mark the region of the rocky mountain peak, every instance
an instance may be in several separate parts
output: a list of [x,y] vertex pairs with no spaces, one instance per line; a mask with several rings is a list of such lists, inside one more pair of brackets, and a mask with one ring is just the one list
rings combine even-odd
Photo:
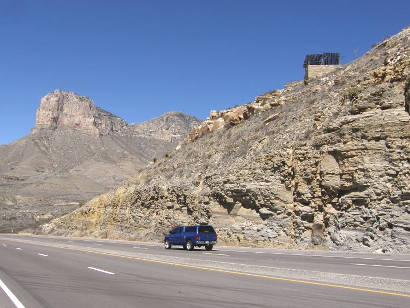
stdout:
[[70,212],[80,204],[132,178],[143,168],[153,161],[168,155],[200,121],[195,117],[179,112],[171,112],[141,123],[129,125],[122,119],[97,107],[90,98],[70,92],[56,90],[43,97],[37,111],[36,124],[31,133],[10,144],[0,146],[0,232],[23,229]]
[[42,129],[55,130],[61,128],[70,128],[77,129],[92,135],[107,135],[111,133],[119,132],[124,127],[128,124],[122,119],[97,107],[91,99],[87,97],[78,95],[76,93],[56,90],[44,96],[41,100],[39,109],[37,110],[35,127],[32,132],[36,132]]
[[148,136],[165,141],[172,142],[183,139],[190,132],[197,126],[201,123],[198,119],[193,116],[186,114],[182,112],[177,112],[173,111],[171,112],[167,112],[158,117],[142,123],[135,123],[129,126],[133,133],[133,134],[140,135]]

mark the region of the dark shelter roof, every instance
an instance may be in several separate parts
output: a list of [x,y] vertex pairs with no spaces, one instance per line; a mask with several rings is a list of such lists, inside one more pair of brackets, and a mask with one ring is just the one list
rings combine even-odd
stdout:
[[340,54],[338,53],[325,53],[321,54],[314,54],[306,55],[304,63],[304,65],[302,66],[306,67],[308,65],[338,65],[340,60]]

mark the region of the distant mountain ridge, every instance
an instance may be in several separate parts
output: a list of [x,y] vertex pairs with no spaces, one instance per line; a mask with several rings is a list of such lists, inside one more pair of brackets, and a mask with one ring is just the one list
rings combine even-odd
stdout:
[[90,98],[70,92],[56,90],[42,97],[36,116],[35,126],[28,135],[7,145],[0,146],[0,208],[4,214],[0,218],[0,225],[2,230],[18,229],[67,212],[96,195],[116,186],[133,176],[151,161],[174,149],[193,128],[200,123],[195,117],[179,112],[170,112],[146,122],[129,125],[121,118],[96,106]]

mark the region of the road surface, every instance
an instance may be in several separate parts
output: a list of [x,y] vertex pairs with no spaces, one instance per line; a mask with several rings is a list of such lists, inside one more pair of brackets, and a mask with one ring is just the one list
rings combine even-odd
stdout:
[[160,244],[121,241],[1,234],[0,239],[0,307],[88,307],[300,307],[410,307],[410,255],[388,256],[380,255],[286,250],[218,247],[209,252],[202,249],[187,251],[177,248],[166,250]]

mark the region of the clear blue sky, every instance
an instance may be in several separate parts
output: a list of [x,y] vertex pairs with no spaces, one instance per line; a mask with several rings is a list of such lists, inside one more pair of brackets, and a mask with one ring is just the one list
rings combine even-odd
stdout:
[[36,111],[41,97],[55,89],[72,91],[92,98],[97,105],[123,118],[128,122],[142,122],[168,111],[182,111],[204,119],[212,108],[218,110],[252,101],[255,96],[272,89],[281,88],[290,81],[303,79],[302,65],[305,54],[327,51],[341,52],[343,64],[361,55],[374,44],[410,25],[410,1],[335,1],[189,0],[140,1],[112,0],[0,0],[0,144],[6,144],[27,134],[34,125]]

